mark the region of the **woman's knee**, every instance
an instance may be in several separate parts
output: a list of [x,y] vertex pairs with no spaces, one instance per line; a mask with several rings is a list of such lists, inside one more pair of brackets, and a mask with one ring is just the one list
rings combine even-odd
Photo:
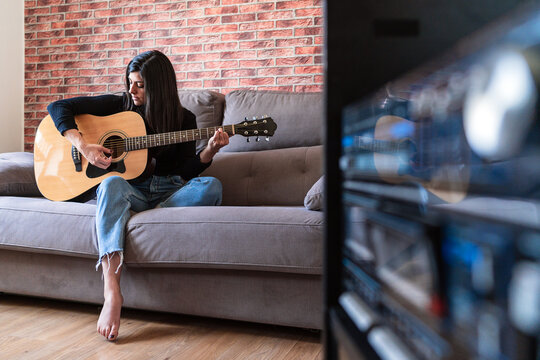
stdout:
[[99,196],[100,193],[109,192],[120,192],[130,184],[123,178],[119,176],[112,176],[103,180],[99,186],[98,187],[97,192]]
[[220,181],[216,178],[212,177],[200,177],[193,180],[198,181],[202,186],[201,192],[203,193],[202,199],[204,197],[206,203],[210,205],[220,205],[222,198],[222,185]]

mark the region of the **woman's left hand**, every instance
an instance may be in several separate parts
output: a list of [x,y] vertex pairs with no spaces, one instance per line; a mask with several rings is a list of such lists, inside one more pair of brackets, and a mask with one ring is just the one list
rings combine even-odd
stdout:
[[229,144],[229,137],[228,133],[224,132],[222,128],[219,128],[209,140],[208,144],[204,150],[200,154],[201,161],[204,163],[207,163],[211,161],[216,153],[223,147]]

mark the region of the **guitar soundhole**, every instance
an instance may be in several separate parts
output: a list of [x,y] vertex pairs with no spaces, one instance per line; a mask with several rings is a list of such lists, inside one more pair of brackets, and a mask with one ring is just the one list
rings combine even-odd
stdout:
[[112,154],[113,160],[118,158],[122,156],[125,152],[125,144],[124,139],[119,136],[112,136],[108,138],[104,142],[103,146],[107,148],[108,149],[112,150]]

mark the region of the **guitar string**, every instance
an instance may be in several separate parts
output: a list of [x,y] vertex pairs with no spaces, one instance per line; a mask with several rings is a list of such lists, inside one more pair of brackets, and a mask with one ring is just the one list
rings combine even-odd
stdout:
[[[172,137],[176,138],[181,136],[184,142],[193,141],[207,138],[211,137],[207,130],[216,130],[220,127],[209,127],[209,128],[186,130],[182,131],[159,134],[154,134],[132,137],[123,138],[119,140],[114,140],[108,143],[108,146],[115,146],[120,147],[126,145],[126,141],[136,141],[136,139],[142,139],[147,138],[146,142],[158,141],[162,140],[165,142],[170,141]],[[233,131],[234,129],[233,125],[226,125],[221,127],[227,132],[227,130]],[[203,131],[206,131],[206,135],[202,135],[207,137],[200,137]],[[173,141],[173,143],[178,143],[177,141]],[[185,135],[181,134],[185,131]],[[194,138],[190,140],[190,136]],[[156,146],[162,146],[160,145],[153,145]],[[150,138],[155,138],[151,140]]]
[[[185,130],[186,135],[180,134],[185,131],[167,133],[159,134],[154,134],[123,138],[119,140],[114,140],[108,143],[109,145],[114,146],[116,145],[121,146],[125,144],[126,140],[130,140],[135,141],[136,139],[151,138],[160,138],[156,140],[160,140],[163,139],[165,142],[169,137],[169,141],[173,137],[182,137],[182,140],[185,140],[185,142],[199,140],[196,136],[198,137],[202,134],[202,130],[206,130],[206,129],[190,130]],[[223,126],[228,130],[233,130],[232,124],[231,126]],[[147,142],[155,141],[156,139],[152,140],[147,140]],[[205,135],[211,137],[209,133]],[[216,130],[220,127],[215,127]],[[199,138],[204,140],[204,137]],[[187,133],[191,131],[191,134]],[[190,139],[191,136],[194,139]],[[209,129],[213,128],[206,128]]]

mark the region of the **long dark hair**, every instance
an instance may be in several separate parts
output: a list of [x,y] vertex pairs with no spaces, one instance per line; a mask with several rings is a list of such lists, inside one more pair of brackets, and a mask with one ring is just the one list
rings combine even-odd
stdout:
[[153,50],[139,54],[131,60],[126,69],[126,76],[125,80],[126,94],[125,109],[134,111],[136,107],[129,93],[130,84],[129,79],[129,74],[133,72],[139,72],[144,82],[144,88],[146,100],[144,107],[144,116],[149,127],[154,133],[160,133],[174,131],[181,129],[183,117],[183,109],[179,100],[176,79],[176,74],[172,65],[168,57],[158,50]]

